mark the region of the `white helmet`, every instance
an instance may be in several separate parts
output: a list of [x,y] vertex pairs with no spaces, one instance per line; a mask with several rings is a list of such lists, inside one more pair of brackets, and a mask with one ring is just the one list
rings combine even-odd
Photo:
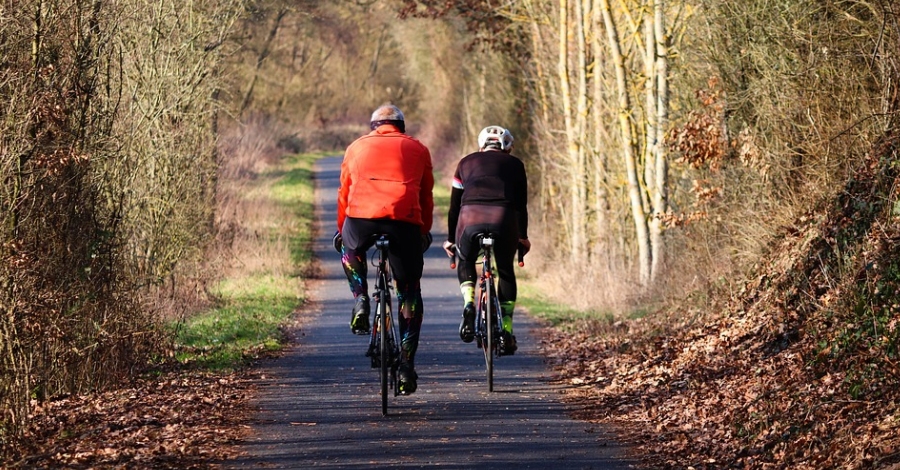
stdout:
[[484,150],[487,146],[498,147],[500,151],[508,152],[511,148],[513,144],[513,137],[507,129],[499,126],[488,126],[481,131],[478,137],[478,141],[479,149]]

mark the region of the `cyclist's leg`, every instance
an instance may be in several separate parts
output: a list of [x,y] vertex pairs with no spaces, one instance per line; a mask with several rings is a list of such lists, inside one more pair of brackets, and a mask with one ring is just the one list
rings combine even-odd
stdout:
[[498,278],[498,298],[502,311],[503,329],[507,332],[511,334],[513,333],[512,321],[514,309],[517,297],[517,285],[513,263],[516,251],[515,245],[513,245],[513,250],[509,250],[505,243],[497,246],[495,252],[495,256]]
[[423,316],[422,300],[419,280],[412,281],[408,279],[394,277],[397,284],[397,297],[400,313],[397,317],[400,337],[400,360],[398,372],[399,389],[401,393],[409,395],[417,390],[417,380],[418,376],[415,370],[415,356],[417,351]]
[[351,319],[351,330],[355,333],[365,333],[369,331],[369,320],[370,308],[368,292],[366,252],[373,244],[372,236],[373,232],[372,223],[365,219],[348,218],[345,221],[342,233],[343,242],[342,255],[342,265],[355,301]]
[[497,267],[497,276],[501,279],[497,280],[497,297],[500,302],[500,308],[503,313],[503,330],[512,335],[512,324],[513,310],[515,309],[518,290],[516,286],[516,272],[513,268],[513,261],[516,255],[519,240],[516,234],[516,222],[511,211],[506,211],[500,226],[496,232],[497,240],[494,246],[494,257]]
[[401,352],[399,372],[401,392],[409,394],[415,392],[417,375],[414,366],[423,317],[423,307],[420,284],[423,268],[423,254],[421,250],[421,238],[419,226],[402,222],[392,222],[389,233],[391,236],[390,263],[396,287],[399,311],[398,319]]
[[[460,223],[458,224],[456,237],[457,243],[457,272],[460,289],[464,302],[464,306],[474,303],[474,287],[477,276],[476,268],[478,252],[479,247],[474,237],[478,232],[467,223],[466,217],[461,217]],[[468,212],[464,209],[470,206],[464,206],[460,214],[464,216]]]
[[343,242],[342,257],[341,261],[354,298],[359,296],[368,294],[366,252],[372,245],[371,237],[372,233],[368,222],[364,219],[358,219],[347,217],[342,233]]
[[459,330],[459,337],[465,342],[473,342],[475,335],[475,319],[476,315],[475,300],[475,283],[478,277],[477,268],[480,246],[478,238],[479,234],[492,232],[497,228],[497,224],[493,223],[492,208],[488,206],[466,205],[461,208],[459,221],[457,227],[457,245],[459,258],[457,268],[458,279],[460,283],[460,290],[464,299],[464,305]]
[[496,242],[494,251],[498,277],[498,298],[501,309],[502,328],[504,332],[504,353],[513,354],[517,348],[516,340],[513,331],[513,316],[517,295],[517,286],[513,262],[517,251],[518,239],[515,220],[510,210],[503,221],[502,227],[496,232],[498,238]]
[[423,309],[420,282],[417,280],[401,284],[398,282],[397,296],[400,309],[400,314],[398,320],[401,339],[401,363],[408,362],[414,364],[415,355],[417,350],[423,317]]
[[475,284],[477,277],[476,267],[478,252],[478,246],[473,233],[464,226],[458,226],[457,241],[457,272],[460,289],[464,302],[458,333],[460,338],[464,342],[469,343],[473,341],[475,336],[475,319],[476,315],[475,300]]

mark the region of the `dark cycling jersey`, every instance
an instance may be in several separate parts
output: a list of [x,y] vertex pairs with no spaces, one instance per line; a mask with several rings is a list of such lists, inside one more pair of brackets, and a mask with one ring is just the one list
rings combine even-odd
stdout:
[[502,206],[515,212],[519,238],[527,238],[528,219],[527,208],[527,182],[524,164],[516,157],[501,151],[490,150],[469,154],[459,162],[454,175],[448,219],[448,232],[449,241],[456,243],[456,232],[461,206],[471,205]]

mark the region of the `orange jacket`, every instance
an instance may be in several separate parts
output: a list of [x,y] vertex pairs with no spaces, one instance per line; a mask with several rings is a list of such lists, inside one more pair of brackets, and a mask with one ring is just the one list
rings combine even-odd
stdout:
[[432,194],[434,183],[431,157],[428,149],[421,142],[401,132],[392,124],[385,124],[353,142],[345,151],[341,169],[337,216],[338,231],[342,229],[346,217],[373,219],[384,218],[408,222],[420,225],[423,235],[431,230],[434,204]]

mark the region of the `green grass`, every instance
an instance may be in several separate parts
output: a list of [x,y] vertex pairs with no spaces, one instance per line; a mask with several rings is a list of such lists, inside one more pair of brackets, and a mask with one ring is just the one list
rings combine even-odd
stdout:
[[533,317],[544,321],[555,327],[563,329],[574,327],[585,321],[598,321],[612,323],[616,318],[614,314],[610,312],[588,311],[576,309],[547,299],[539,293],[540,283],[533,280],[518,281],[518,294],[517,305],[525,310]]
[[281,328],[291,317],[294,311],[304,300],[301,274],[309,271],[312,261],[311,245],[314,223],[314,183],[312,179],[312,168],[314,161],[323,155],[305,154],[288,156],[277,166],[259,176],[263,182],[245,196],[290,209],[285,220],[272,221],[259,236],[260,242],[287,237],[293,269],[285,273],[261,272],[242,272],[219,281],[211,290],[218,300],[217,306],[176,325],[176,358],[181,362],[195,367],[213,370],[233,369],[242,366],[248,358],[264,352],[277,350],[283,347],[284,339]]
[[272,188],[271,197],[281,204],[292,207],[297,216],[294,234],[291,238],[291,259],[301,272],[312,262],[312,252],[309,247],[314,235],[312,229],[314,225],[314,186],[312,170],[314,162],[325,154],[305,154],[293,156],[293,160],[295,164],[286,171]]
[[298,296],[299,286],[296,279],[283,276],[268,275],[242,278],[239,286],[234,278],[220,282],[216,289],[223,305],[188,319],[182,327],[178,335],[179,351],[176,357],[179,361],[211,369],[230,369],[241,365],[246,357],[265,351],[278,350],[282,345],[280,326],[285,323],[301,300]]
[[436,183],[434,187],[433,194],[434,202],[435,206],[439,208],[439,214],[444,214],[445,218],[448,210],[450,202],[451,188],[443,183],[443,179],[439,174],[435,174]]

